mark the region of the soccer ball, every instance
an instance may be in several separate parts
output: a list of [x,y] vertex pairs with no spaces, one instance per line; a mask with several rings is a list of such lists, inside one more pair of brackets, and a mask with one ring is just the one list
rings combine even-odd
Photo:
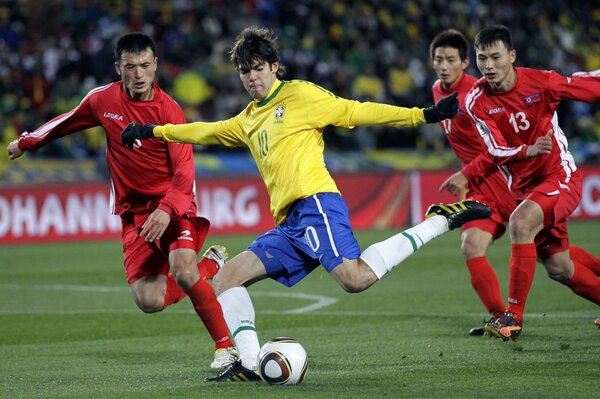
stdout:
[[277,337],[264,344],[260,350],[258,356],[258,368],[261,379],[268,384],[279,385],[296,385],[302,382],[308,368],[308,358],[305,350],[300,343],[291,338],[285,337]]

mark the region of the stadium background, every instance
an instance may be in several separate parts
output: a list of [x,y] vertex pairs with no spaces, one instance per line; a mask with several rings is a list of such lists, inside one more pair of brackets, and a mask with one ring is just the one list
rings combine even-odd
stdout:
[[[31,131],[53,117],[74,108],[90,89],[117,79],[113,66],[113,46],[115,38],[128,31],[144,31],[156,39],[159,62],[158,83],[182,105],[189,121],[223,119],[235,114],[250,101],[228,59],[228,51],[237,33],[246,25],[270,25],[279,37],[282,62],[288,68],[287,79],[309,79],[344,97],[409,106],[426,106],[432,101],[430,88],[435,79],[429,63],[428,44],[437,32],[454,26],[471,37],[486,24],[503,23],[513,30],[518,65],[557,70],[563,74],[600,69],[600,4],[587,1],[508,1],[503,4],[480,1],[272,1],[96,1],[90,0],[0,1],[0,140],[4,147],[22,131]],[[114,237],[119,227],[106,213],[108,189],[104,160],[104,136],[100,129],[92,129],[63,139],[14,163],[0,156],[0,239],[5,243],[34,240]],[[459,166],[438,126],[428,126],[418,129],[358,128],[351,131],[329,127],[325,133],[327,165],[337,178],[355,216],[352,223],[361,227],[393,227],[417,221],[427,203],[453,199],[434,192],[441,181]],[[216,232],[262,231],[271,225],[265,193],[248,152],[195,147],[200,208],[212,221]],[[568,101],[559,107],[559,117],[578,165],[585,165],[587,190],[579,217],[600,219],[600,146],[600,106]],[[479,76],[473,58],[468,73]]]

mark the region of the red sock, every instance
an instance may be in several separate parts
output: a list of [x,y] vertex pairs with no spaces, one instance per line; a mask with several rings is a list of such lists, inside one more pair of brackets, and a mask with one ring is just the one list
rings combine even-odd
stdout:
[[219,268],[217,263],[215,260],[204,257],[202,257],[198,264],[198,269],[200,273],[200,277],[205,280],[209,280],[213,278],[216,273],[217,273]]
[[522,324],[523,316],[525,305],[535,274],[537,257],[535,243],[528,243],[526,244],[512,244],[512,251],[509,269],[510,275],[509,284],[508,311],[512,313],[517,323]]
[[600,276],[600,259],[582,248],[571,244],[569,249],[571,258],[574,262],[578,262],[584,266],[592,271],[596,276]]
[[585,266],[575,261],[574,262],[574,273],[572,277],[563,283],[578,295],[590,301],[600,305],[600,279],[589,269]]
[[164,302],[163,309],[184,299],[187,295],[179,286],[176,281],[173,275],[170,272],[167,276],[166,292]]
[[504,312],[505,308],[500,289],[500,284],[497,276],[489,261],[485,256],[481,256],[465,260],[470,272],[470,280],[472,285],[486,309],[495,317],[499,316]]
[[229,347],[234,345],[229,336],[227,326],[223,315],[221,306],[217,300],[213,287],[203,279],[199,279],[195,285],[186,291],[194,306],[196,313],[199,315],[215,343],[216,349]]

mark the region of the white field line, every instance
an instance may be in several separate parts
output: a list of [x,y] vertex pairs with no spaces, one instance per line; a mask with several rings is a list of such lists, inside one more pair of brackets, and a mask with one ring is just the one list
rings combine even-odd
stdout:
[[[273,314],[297,314],[310,313],[328,306],[332,305],[338,301],[337,298],[305,293],[287,292],[256,292],[252,291],[250,296],[263,297],[286,298],[298,299],[304,301],[313,301],[310,305],[287,310],[275,311],[267,311]],[[60,291],[83,292],[106,293],[122,292],[125,293],[130,291],[128,287],[106,286],[66,285],[33,285],[11,284],[1,284],[0,289],[27,291],[29,290],[42,291]],[[30,311],[17,311],[0,309],[0,314],[31,314]],[[32,310],[36,314],[59,314],[54,311],[50,312]],[[87,313],[91,313],[87,311],[76,311],[72,314]],[[129,313],[129,310],[119,310],[115,311]],[[95,310],[101,313],[114,311]],[[194,313],[190,310],[184,313]]]
[[[334,311],[320,310],[338,302],[338,298],[312,294],[293,292],[267,292],[253,291],[249,294],[253,297],[287,298],[298,299],[304,301],[313,301],[311,305],[285,310],[256,310],[256,314],[304,314],[308,313],[321,316],[352,316],[375,317],[387,316],[392,317],[408,317],[441,318],[448,317],[448,313],[421,313],[417,314],[399,311]],[[108,286],[64,285],[36,285],[14,284],[0,284],[0,289],[25,291],[32,290],[110,293],[120,292],[126,293],[130,291],[128,287]],[[30,309],[26,310],[10,309],[0,309],[0,315],[74,315],[97,314],[143,314],[140,310],[136,309],[132,303],[132,309],[99,309],[65,310],[50,310]],[[583,311],[565,311],[542,313],[527,313],[527,318],[543,318],[554,319],[558,318],[575,319],[585,319],[598,317],[595,312]],[[165,310],[170,313],[183,314],[195,314],[194,309],[175,306]],[[476,313],[461,313],[461,315],[478,319],[483,317],[483,312]]]

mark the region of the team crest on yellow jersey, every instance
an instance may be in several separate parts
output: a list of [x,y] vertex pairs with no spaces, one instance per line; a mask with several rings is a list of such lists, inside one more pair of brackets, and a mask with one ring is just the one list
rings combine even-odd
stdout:
[[278,120],[282,119],[285,113],[286,108],[285,104],[278,104],[275,109],[275,111],[274,115],[276,120]]

